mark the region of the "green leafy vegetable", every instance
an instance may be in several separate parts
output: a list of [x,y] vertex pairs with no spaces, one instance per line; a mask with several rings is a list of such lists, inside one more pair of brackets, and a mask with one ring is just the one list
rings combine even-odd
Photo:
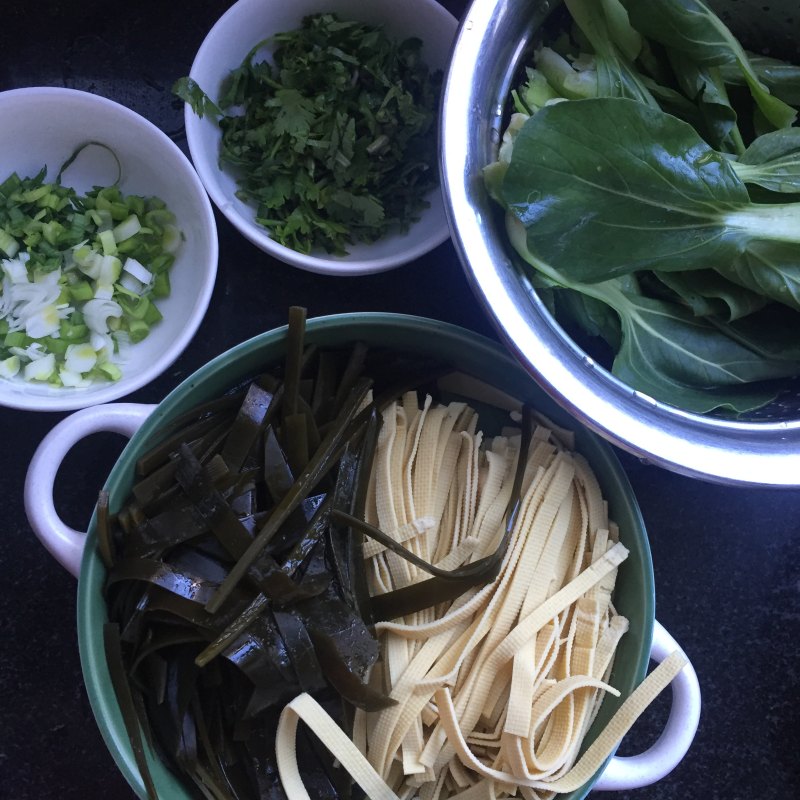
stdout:
[[[726,87],[716,67],[697,64],[680,51],[670,51],[669,58],[677,81],[684,95],[694,100],[699,111],[697,121],[693,122],[706,140],[717,150],[739,154],[745,149],[738,125],[738,116],[730,101]],[[680,109],[676,113],[684,117],[693,118]]]
[[733,163],[737,176],[746,183],[755,183],[773,192],[800,194],[800,128],[789,128],[763,134],[756,139],[744,152],[738,161]]
[[[747,387],[751,382],[772,380],[794,376],[800,371],[800,361],[795,354],[757,352],[744,334],[733,339],[715,323],[704,317],[695,315],[681,303],[649,298],[640,292],[638,284],[624,277],[593,283],[574,281],[539,259],[527,248],[526,228],[509,214],[508,227],[511,242],[518,254],[536,269],[545,273],[557,284],[589,298],[593,304],[588,307],[601,322],[596,328],[585,327],[590,333],[602,335],[617,350],[611,370],[615,376],[639,390],[691,411],[703,413],[722,407],[739,412],[761,406],[775,396],[774,387]],[[619,328],[610,325],[597,311],[598,304],[613,309],[619,320]]]
[[[750,64],[761,82],[767,86],[772,94],[794,107],[800,106],[800,65],[795,65],[782,60],[747,52],[747,56]],[[741,72],[735,64],[724,64],[720,66],[720,71],[725,82],[732,85],[746,84]]]
[[769,88],[762,82],[753,68],[745,51],[721,19],[701,0],[660,0],[650,3],[644,3],[639,0],[621,0],[637,29],[653,40],[687,54],[698,64],[712,67],[727,64],[734,65],[741,73],[758,107],[771,124],[778,128],[789,126],[797,119],[797,111],[770,93]]
[[[280,33],[256,45],[229,78],[217,105],[189,78],[181,78],[172,89],[199,114],[217,114],[222,132],[220,164],[236,173],[239,197],[256,207],[256,219],[280,243],[304,253],[319,249],[342,255],[353,242],[372,242],[392,231],[406,231],[427,206],[426,195],[437,185],[436,148],[436,119],[442,74],[430,72],[420,57],[421,41],[416,38],[394,43],[377,27],[341,20],[334,13],[307,16],[298,30]],[[272,60],[257,60],[265,47],[272,49]]]
[[718,265],[717,270],[728,278],[753,291],[800,311],[800,261],[798,261],[797,247],[793,245],[768,241],[757,241],[749,244],[745,250],[732,262]]
[[[594,0],[565,0],[565,4],[583,33],[589,41],[594,51],[594,70],[596,74],[596,95],[601,96],[628,97],[656,106],[656,102],[642,80],[640,75],[612,37],[612,30],[619,32],[625,22],[623,9],[617,4],[609,2],[598,3]],[[630,51],[631,47],[630,41],[631,37],[636,38],[635,32],[627,25],[628,33],[622,46]],[[610,8],[614,13],[610,17],[606,14]]]
[[655,273],[657,278],[662,282],[688,306],[696,317],[708,317],[729,321],[745,317],[758,311],[768,304],[768,299],[763,296],[729,280],[713,269],[686,272]]
[[800,206],[793,204],[753,205],[732,161],[709,147],[689,125],[672,116],[630,100],[615,98],[601,98],[550,105],[531,117],[516,137],[512,159],[503,181],[502,193],[507,206],[528,229],[528,248],[542,260],[563,265],[560,270],[572,280],[594,282],[641,269],[684,270],[715,263],[728,263],[746,251],[753,242],[791,243],[795,256],[800,256]]
[[[615,376],[655,398],[692,411],[747,412],[774,399],[800,371],[796,332],[800,317],[800,130],[793,125],[797,69],[781,61],[754,56],[743,49],[724,24],[700,0],[604,0],[598,3],[567,0],[574,28],[538,48],[521,84],[510,93],[513,109],[496,162],[484,168],[488,193],[506,210],[506,226],[511,244],[548,307],[576,336],[602,339],[611,351],[607,362]],[[750,95],[729,88],[747,85]],[[628,68],[637,76],[634,82],[624,77]],[[626,89],[644,86],[646,93]]]
[[175,94],[192,108],[198,116],[213,115],[221,116],[223,112],[211,99],[194,80],[188,77],[184,77],[176,81],[172,89]]

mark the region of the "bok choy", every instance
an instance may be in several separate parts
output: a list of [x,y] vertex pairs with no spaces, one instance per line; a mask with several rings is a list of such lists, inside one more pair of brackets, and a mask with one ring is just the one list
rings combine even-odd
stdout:
[[[572,19],[571,37],[562,34],[538,49],[524,82],[512,92],[513,111],[496,161],[483,172],[490,194],[504,207],[511,244],[556,316],[570,328],[603,339],[613,352],[611,372],[627,383],[661,401],[695,412],[746,412],[770,402],[800,370],[796,335],[800,314],[800,130],[794,126],[800,70],[771,59],[771,80],[762,61],[748,53],[715,14],[699,0],[602,0],[566,0]],[[629,84],[632,63],[646,92],[619,91]]]

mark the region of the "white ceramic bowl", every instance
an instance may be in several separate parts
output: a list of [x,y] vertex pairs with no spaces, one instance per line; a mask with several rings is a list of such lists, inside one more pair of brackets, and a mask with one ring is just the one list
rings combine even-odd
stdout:
[[[64,88],[38,87],[0,92],[0,182],[16,171],[22,178],[37,174],[46,165],[48,181],[54,180],[60,167],[80,145],[90,140],[104,144],[115,153],[121,168],[120,187],[123,193],[160,197],[176,215],[178,227],[185,236],[170,272],[171,295],[157,303],[163,318],[143,341],[125,348],[119,363],[123,375],[118,381],[98,382],[87,388],[59,388],[16,380],[0,380],[0,405],[27,410],[66,411],[118,399],[147,384],[168,368],[190,342],[208,307],[216,276],[218,255],[216,227],[211,204],[189,160],[171,140],[153,124],[126,107],[96,95]],[[94,147],[84,149],[62,176],[61,183],[83,193],[95,186],[114,183],[118,170],[113,158],[104,148]]]
[[[190,71],[190,77],[215,101],[219,98],[220,87],[230,71],[238,67],[251,48],[273,34],[297,29],[306,15],[323,11],[337,13],[341,18],[382,26],[389,35],[398,40],[417,35],[423,42],[422,57],[431,69],[446,69],[458,21],[435,0],[329,0],[323,3],[318,0],[239,0],[215,24],[200,47]],[[235,196],[236,179],[218,163],[221,134],[215,119],[209,116],[199,117],[186,105],[185,124],[189,148],[196,169],[214,203],[227,218],[249,241],[272,256],[292,265],[313,272],[336,275],[360,275],[388,270],[415,259],[447,240],[449,229],[440,190],[435,188],[427,198],[431,205],[407,233],[389,235],[372,244],[348,245],[348,256],[337,257],[321,252],[305,256],[273,240],[266,229],[255,222],[255,209]]]

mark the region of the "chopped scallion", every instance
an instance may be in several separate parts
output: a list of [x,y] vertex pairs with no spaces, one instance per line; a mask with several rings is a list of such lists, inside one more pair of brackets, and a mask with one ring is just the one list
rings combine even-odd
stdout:
[[119,380],[120,369],[109,361],[125,343],[141,341],[163,317],[153,301],[170,295],[169,271],[183,237],[175,225],[175,217],[160,198],[123,194],[118,186],[98,187],[82,196],[60,183],[61,172],[55,182],[45,182],[45,168],[33,177],[21,178],[15,172],[0,183],[0,379],[45,381],[55,386],[81,387],[95,380]]
[[138,218],[135,214],[131,214],[122,222],[113,229],[113,236],[116,242],[125,241],[140,231],[142,227]]

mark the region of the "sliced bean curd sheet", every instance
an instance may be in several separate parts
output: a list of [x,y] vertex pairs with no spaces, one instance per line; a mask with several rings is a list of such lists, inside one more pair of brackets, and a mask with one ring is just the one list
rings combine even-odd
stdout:
[[[396,703],[375,713],[355,710],[352,739],[305,693],[285,707],[277,729],[276,752],[281,779],[290,800],[308,798],[293,749],[298,722],[302,719],[370,798],[473,799],[519,796],[541,800],[574,790],[591,778],[643,710],[686,664],[685,656],[677,651],[656,668],[626,700],[582,756],[581,744],[606,694],[620,695],[609,682],[617,645],[628,628],[628,619],[618,614],[611,600],[618,569],[629,553],[621,543],[594,473],[584,458],[573,451],[570,432],[553,431],[542,417],[528,446],[523,450],[519,431],[509,428],[493,438],[483,438],[475,412],[463,403],[437,405],[428,396],[420,407],[415,396],[407,395],[385,408],[365,508],[365,520],[426,561],[450,570],[491,555],[502,541],[520,452],[525,458],[521,498],[498,574],[490,584],[471,588],[454,600],[375,624],[381,653],[369,676],[370,686],[387,694]],[[371,593],[375,598],[428,579],[426,572],[387,547],[368,540],[362,549]],[[516,412],[520,404],[501,398],[507,411]],[[451,384],[475,390],[472,379]]]

